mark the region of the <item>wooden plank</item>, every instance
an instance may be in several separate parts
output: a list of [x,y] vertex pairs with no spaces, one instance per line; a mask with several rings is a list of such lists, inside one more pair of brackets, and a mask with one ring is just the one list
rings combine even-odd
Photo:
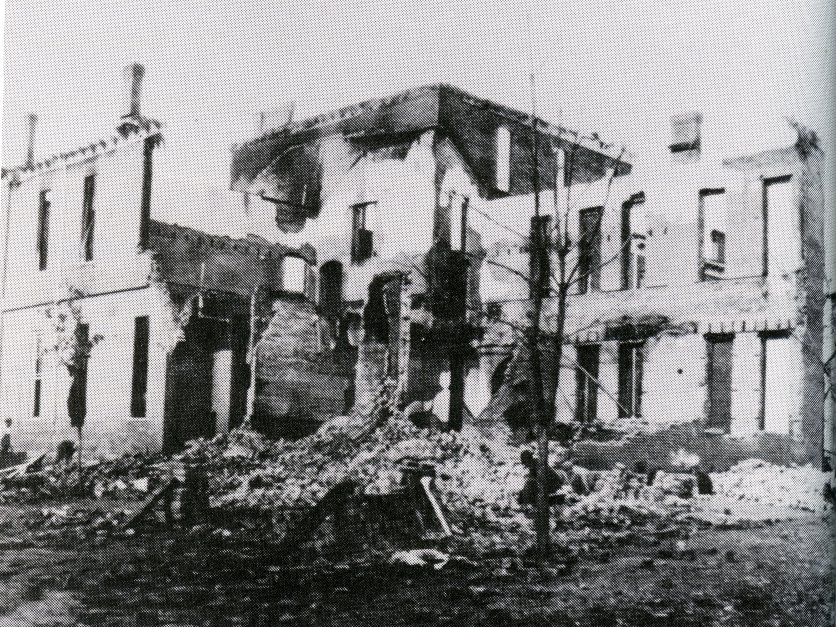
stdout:
[[131,528],[154,507],[165,496],[166,492],[172,489],[176,481],[174,478],[169,478],[146,498],[140,506],[139,509],[126,520],[121,527],[122,531]]
[[287,532],[278,545],[277,552],[281,555],[286,555],[290,553],[311,536],[316,529],[324,522],[328,515],[344,502],[355,491],[356,485],[350,481],[342,481],[328,491],[322,499],[300,517]]

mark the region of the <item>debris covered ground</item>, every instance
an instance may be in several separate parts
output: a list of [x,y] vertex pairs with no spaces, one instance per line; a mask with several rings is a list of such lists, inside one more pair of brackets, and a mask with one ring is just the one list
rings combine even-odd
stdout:
[[[0,567],[0,614],[5,624],[266,625],[576,624],[581,625],[825,624],[832,606],[832,512],[822,493],[826,475],[809,467],[781,467],[749,459],[725,472],[712,474],[715,495],[687,494],[685,475],[659,473],[650,485],[639,475],[619,466],[596,477],[595,490],[581,496],[565,485],[553,517],[553,557],[544,568],[535,568],[530,554],[534,539],[532,512],[516,500],[527,478],[520,451],[497,432],[428,433],[395,414],[385,419],[359,414],[333,419],[311,436],[294,442],[269,441],[253,431],[237,430],[209,441],[194,441],[176,458],[134,456],[87,466],[81,488],[75,466],[53,466],[2,480],[0,540],[5,549]],[[452,537],[427,537],[364,524],[348,528],[349,543],[331,519],[307,539],[291,559],[275,550],[294,519],[320,501],[331,489],[349,480],[359,487],[357,499],[373,502],[402,488],[404,461],[433,462],[435,487],[452,530]],[[152,512],[136,530],[124,526],[142,502],[182,466],[201,467],[207,474],[212,515],[198,524],[169,527],[160,512]],[[552,459],[564,460],[566,452],[555,445]]]

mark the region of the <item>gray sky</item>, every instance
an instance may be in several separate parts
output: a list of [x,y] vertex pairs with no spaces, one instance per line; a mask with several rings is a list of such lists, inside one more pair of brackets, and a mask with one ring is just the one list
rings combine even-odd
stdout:
[[40,115],[38,154],[44,156],[111,133],[120,110],[121,68],[134,60],[147,65],[143,111],[167,124],[169,161],[186,164],[177,177],[223,188],[228,186],[229,145],[251,125],[250,114],[295,99],[299,117],[422,84],[444,81],[526,111],[530,108],[529,70],[533,56],[540,115],[581,131],[597,131],[605,141],[625,146],[640,158],[665,148],[670,114],[695,108],[705,114],[704,143],[732,156],[787,141],[782,116],[790,114],[822,133],[826,147],[832,146],[832,21],[830,0],[759,0],[755,2],[674,0],[570,2],[392,0],[385,3],[264,0],[216,2],[196,0],[6,0],[2,158],[5,166],[19,162],[24,151],[25,115],[32,109]]

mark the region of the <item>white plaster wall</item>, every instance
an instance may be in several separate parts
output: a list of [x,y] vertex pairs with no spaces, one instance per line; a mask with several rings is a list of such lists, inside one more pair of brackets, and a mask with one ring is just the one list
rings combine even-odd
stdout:
[[[93,348],[88,366],[87,415],[83,432],[86,453],[103,456],[138,450],[158,450],[162,444],[162,427],[165,390],[166,355],[170,342],[170,313],[156,291],[146,288],[122,293],[79,300],[82,320],[90,326],[90,337],[102,336]],[[47,344],[49,336],[42,308],[33,308],[5,314],[2,366],[4,375],[0,395],[4,415],[14,419],[14,448],[31,451],[52,450],[64,438],[74,441],[78,438],[69,423],[66,402],[70,381],[66,368],[54,353],[44,355],[40,419],[33,418],[35,358],[35,338],[40,332]],[[146,416],[141,418],[130,417],[135,318],[144,314],[150,317],[149,366]]]
[[[134,287],[146,283],[150,266],[147,255],[138,253],[143,162],[142,138],[117,144],[116,148],[86,160],[69,165],[58,163],[52,170],[24,175],[20,186],[12,189],[9,207],[9,233],[6,308],[47,302],[65,291],[64,285],[69,283],[89,294]],[[84,263],[81,249],[82,211],[84,178],[90,174],[96,174],[94,200],[95,218],[93,261]],[[49,188],[51,200],[47,268],[39,271],[37,241],[40,192]]]
[[703,418],[706,404],[706,352],[705,341],[702,335],[692,334],[678,337],[666,335],[647,340],[645,346],[642,408],[643,420],[651,424],[676,424],[696,421]]

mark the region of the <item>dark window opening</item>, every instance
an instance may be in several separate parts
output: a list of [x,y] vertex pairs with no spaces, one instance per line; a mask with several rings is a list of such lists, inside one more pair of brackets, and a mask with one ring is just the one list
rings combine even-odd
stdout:
[[590,290],[600,290],[601,262],[601,224],[603,212],[603,208],[597,207],[581,210],[580,215],[579,254],[578,264],[579,278],[579,293],[585,293]]
[[707,336],[707,356],[708,406],[707,427],[718,429],[725,433],[730,432],[731,422],[732,365],[733,335],[718,335],[716,336]]
[[505,380],[506,374],[512,358],[508,356],[501,361],[493,373],[491,379],[491,394],[496,395],[500,390]]
[[50,212],[51,204],[49,190],[43,190],[40,194],[38,217],[37,247],[39,259],[39,270],[45,270],[47,265],[48,255],[49,229]]
[[619,366],[618,395],[619,405],[618,410],[620,418],[639,418],[642,414],[641,410],[644,351],[643,344],[625,343],[619,345]]
[[725,264],[725,233],[717,230],[712,230],[711,237],[713,260],[721,264]]
[[635,282],[635,288],[641,288],[645,285],[646,267],[646,256],[642,254],[638,254],[635,258],[636,267]]
[[632,243],[632,232],[631,215],[632,205],[629,201],[622,204],[621,219],[621,288],[626,290],[632,288],[632,262],[633,258]]
[[575,418],[579,423],[593,423],[597,418],[598,375],[600,345],[584,345],[577,348],[576,384],[576,395]]
[[372,257],[373,253],[373,233],[366,228],[368,208],[376,205],[376,202],[368,202],[355,205],[352,208],[352,239],[351,258],[353,263],[360,263]]
[[140,217],[139,246],[141,250],[146,250],[149,245],[149,233],[151,214],[151,198],[153,166],[153,153],[156,143],[156,137],[149,137],[144,140],[143,155],[143,172]]
[[342,264],[337,261],[329,261],[320,267],[319,306],[322,316],[330,321],[334,321],[338,319],[341,313],[342,303],[343,271]]
[[84,180],[83,200],[82,211],[82,223],[81,244],[83,259],[90,262],[93,258],[93,244],[95,221],[95,213],[93,204],[95,185],[95,175],[89,175]]
[[493,320],[499,320],[502,315],[502,303],[492,302],[487,304],[486,309],[486,315],[488,319]]
[[42,380],[42,359],[40,337],[36,343],[35,370],[34,392],[33,409],[33,417],[40,417],[41,413]]
[[701,281],[721,278],[725,270],[725,234],[727,226],[727,213],[724,189],[707,189],[699,191],[698,221],[698,274]]
[[136,417],[146,417],[149,350],[149,316],[142,316],[135,319],[133,366],[131,402],[131,416]]
[[76,359],[71,368],[72,381],[67,401],[67,407],[71,425],[75,428],[81,428],[86,417],[88,365],[91,343],[90,345],[89,324],[78,324],[75,333],[75,338],[78,349]]

